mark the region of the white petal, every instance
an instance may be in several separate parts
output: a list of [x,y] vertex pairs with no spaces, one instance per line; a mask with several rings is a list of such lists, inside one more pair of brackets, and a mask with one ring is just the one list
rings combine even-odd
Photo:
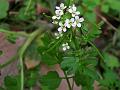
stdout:
[[55,36],[58,36],[58,33],[54,33]]
[[74,27],[76,27],[76,23],[77,24],[75,21],[72,25]]
[[70,21],[73,22],[76,20],[73,18],[71,18]]
[[63,31],[66,32],[68,30],[65,28],[63,28]]
[[58,21],[61,17],[59,16],[57,16]]
[[75,19],[78,20],[79,18],[79,16],[75,16]]
[[63,51],[66,51],[66,47],[63,47]]
[[67,49],[70,49],[70,46],[67,46]]
[[65,23],[69,23],[70,21],[71,20],[67,19],[66,18]]
[[64,9],[64,4],[62,3],[61,2],[60,7]]
[[68,23],[66,27],[69,28],[72,26],[69,24]]
[[74,12],[75,11],[76,11],[77,8],[76,8],[74,4],[72,8]]
[[59,15],[59,11],[61,10],[57,10],[54,12],[58,15]]
[[78,23],[77,26],[80,27],[81,27],[81,23]]
[[70,22],[70,21],[71,20],[67,19],[66,18],[64,26],[70,28],[71,27]]
[[71,8],[71,6],[68,7]]
[[63,48],[65,45],[66,44],[62,44]]
[[52,19],[56,19],[58,17],[54,16],[53,15]]
[[83,16],[81,19],[80,17],[80,22],[83,22],[84,20]]
[[69,23],[65,23],[64,26],[67,27]]
[[78,11],[77,10],[76,15],[79,15],[81,13]]
[[72,13],[72,9],[67,10],[71,13]]
[[61,38],[57,36],[56,39],[57,39]]
[[60,7],[56,6],[56,9],[60,9]]
[[57,16],[63,15],[63,11],[61,10],[56,10],[55,12]]
[[66,46],[68,46],[68,43],[66,43]]
[[64,10],[66,7],[68,6],[64,6]]
[[63,26],[62,22],[59,22],[59,26]]
[[59,27],[58,30],[60,33],[62,31],[62,27]]
[[72,13],[72,17],[75,17],[75,13]]
[[54,24],[58,24],[58,22],[56,21],[51,22]]
[[63,11],[61,11],[60,10],[59,15],[63,15]]

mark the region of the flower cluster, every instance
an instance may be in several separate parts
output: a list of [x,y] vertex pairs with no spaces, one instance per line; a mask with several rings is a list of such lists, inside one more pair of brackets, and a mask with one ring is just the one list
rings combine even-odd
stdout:
[[[55,24],[59,25],[58,30],[57,29],[58,33],[55,33],[56,39],[58,39],[63,36],[63,33],[66,32],[71,28],[80,28],[81,27],[81,23],[85,20],[84,19],[83,17],[80,17],[80,12],[76,10],[78,9],[76,7],[73,3],[73,5],[68,7],[66,6],[62,3],[61,3],[59,7],[57,5],[56,7],[55,16],[52,17],[53,21],[52,23]],[[68,50],[66,49],[70,49],[70,46],[69,48],[68,43],[64,44],[63,45],[63,51]],[[68,16],[70,17],[67,17]]]
[[58,39],[64,35],[60,32],[59,33],[55,33],[56,39]]
[[67,51],[65,50],[70,49],[70,45],[69,47],[68,43],[64,43],[63,45],[62,43],[63,51]]

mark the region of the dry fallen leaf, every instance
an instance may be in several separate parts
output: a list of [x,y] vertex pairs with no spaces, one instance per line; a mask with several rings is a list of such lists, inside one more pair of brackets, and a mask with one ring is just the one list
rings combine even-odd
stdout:
[[38,60],[31,60],[31,59],[27,57],[25,60],[25,64],[27,68],[28,69],[32,69],[39,65],[40,63],[40,61]]

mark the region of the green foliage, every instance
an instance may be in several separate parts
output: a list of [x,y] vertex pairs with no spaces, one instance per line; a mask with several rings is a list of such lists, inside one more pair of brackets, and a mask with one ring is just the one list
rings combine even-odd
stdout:
[[56,5],[57,1],[55,0],[48,0],[48,4],[49,2],[51,12],[54,14],[54,12],[55,8],[54,8]]
[[6,90],[4,88],[0,87],[0,90]]
[[19,13],[17,17],[18,19],[22,20],[35,19],[36,18],[35,15],[36,11],[35,10],[35,2],[32,0],[30,3],[30,0],[26,0],[23,2],[23,6],[19,11]]
[[120,66],[118,59],[118,58],[108,53],[104,53],[104,58],[106,65],[112,69],[116,68]]
[[[102,90],[116,90],[116,88],[120,89],[120,79],[115,71],[120,67],[119,58],[119,52],[114,53],[115,49],[119,48],[120,44],[116,42],[120,41],[119,36],[120,38],[119,27],[116,32],[112,31],[106,32],[106,29],[109,27],[103,22],[107,20],[105,20],[98,22],[101,18],[97,15],[95,11],[96,7],[99,7],[98,13],[105,13],[106,16],[115,15],[114,19],[119,23],[120,13],[120,0],[23,0],[21,3],[20,0],[16,1],[15,6],[12,10],[9,8],[9,4],[7,0],[0,0],[0,19],[1,21],[0,28],[4,28],[9,29],[14,25],[19,29],[24,31],[23,27],[25,28],[29,27],[30,30],[25,32],[27,33],[25,45],[27,41],[27,46],[20,46],[23,50],[17,53],[17,58],[21,60],[20,63],[20,70],[21,76],[9,76],[5,77],[4,81],[4,85],[0,87],[0,90],[21,90],[21,88],[28,89],[32,89],[38,84],[40,85],[42,90],[56,90],[60,85],[62,80],[66,78],[69,88],[72,87],[69,83],[72,83],[67,79],[72,78],[75,83],[79,88],[81,85],[83,90],[93,90],[94,81],[98,81]],[[53,33],[57,31],[58,26],[53,27],[50,20],[55,13],[55,7],[62,2],[68,7],[73,4],[74,4],[78,7],[77,10],[80,11],[80,17],[84,17],[85,21],[80,28],[68,28],[67,32],[65,32],[63,36],[58,39],[56,39]],[[114,49],[111,49],[101,54],[97,48],[92,42],[101,35],[105,32],[109,37],[109,32],[112,37],[113,32],[117,34],[113,37],[113,41],[115,41],[115,47]],[[58,72],[54,71],[49,71],[45,76],[40,70],[41,63],[47,65],[49,68],[53,67],[57,64],[59,65],[61,70],[65,73],[65,77],[59,76]],[[18,37],[15,33],[11,32],[4,31],[8,41],[14,44]],[[38,64],[31,68],[24,67],[24,61],[26,65],[26,58],[32,60],[36,61],[40,61]],[[49,12],[42,14],[37,14],[36,9],[36,5],[41,5],[41,10],[43,13],[42,9],[47,9]],[[71,18],[71,13],[65,12],[61,20],[62,22],[66,20]],[[71,49],[64,51],[62,45],[62,44],[67,42]],[[41,31],[45,29],[45,33],[38,32],[34,36],[33,34],[36,30],[39,26]],[[7,14],[14,11],[18,13],[14,15],[10,14],[6,18]],[[27,62],[31,66],[35,64]],[[0,55],[4,54],[0,50]],[[23,83],[21,77],[24,77]],[[105,31],[101,32],[104,27]],[[44,24],[45,28],[41,26]],[[113,53],[111,55],[109,51]],[[30,37],[35,37],[34,39],[32,38]],[[66,8],[64,11],[67,11]],[[114,24],[116,25],[116,21]],[[46,30],[50,29],[50,31]],[[21,54],[22,51],[22,55]]]
[[61,63],[61,68],[67,70],[69,72],[75,73],[78,67],[79,67],[79,63],[77,62],[79,62],[79,58],[77,57],[64,57],[62,62]]
[[8,90],[20,90],[20,81],[19,83],[20,79],[20,76],[9,76],[5,77],[4,81],[5,89]]
[[39,79],[39,76],[38,69],[34,68],[36,69],[29,70],[26,74],[26,80],[25,78],[26,87],[34,87]]
[[[36,41],[34,41],[28,48],[26,52],[25,56],[31,59],[32,60],[37,60],[41,61],[41,56],[38,52],[38,47],[39,47]],[[34,54],[33,55],[33,53],[34,53]]]
[[110,12],[109,11],[109,5],[105,4],[106,5],[102,5],[101,10],[106,13]]
[[3,52],[3,51],[0,50],[0,56],[2,56]]
[[58,74],[57,72],[53,71],[49,72],[48,71],[47,75],[42,76],[40,79],[40,81],[43,86],[47,86],[50,90],[54,90],[59,87],[61,80],[61,79]]
[[120,89],[119,83],[120,85],[119,81],[120,83],[120,81],[117,75],[117,74],[110,70],[106,70],[106,71],[103,76],[104,79],[99,81],[101,82],[100,83],[101,85],[109,88],[115,90],[115,88],[119,88]]
[[7,0],[0,0],[0,19],[2,19],[6,17],[7,16],[7,12],[9,8],[9,4]]
[[89,77],[90,76],[84,75],[82,72],[81,74],[78,70],[78,72],[76,72],[75,77],[75,82],[78,86],[81,85],[82,85],[83,89],[83,90],[87,90],[85,89],[89,90],[93,90],[93,85],[92,87],[94,80]]
[[53,55],[51,55],[46,53],[44,54],[43,54],[41,58],[42,58],[42,62],[43,62],[48,65],[52,65],[57,64],[57,60],[58,61],[56,57]]
[[6,36],[7,40],[12,43],[16,43],[17,37],[15,34],[9,34],[7,35]]
[[106,13],[108,13],[110,10],[111,9],[115,10],[119,12],[120,11],[119,7],[120,5],[120,1],[118,0],[107,0],[103,2],[102,7],[102,11]]

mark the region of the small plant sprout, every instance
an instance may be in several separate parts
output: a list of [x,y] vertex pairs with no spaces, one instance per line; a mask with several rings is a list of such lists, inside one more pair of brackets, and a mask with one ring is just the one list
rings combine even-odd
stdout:
[[63,51],[65,51],[71,48],[70,47],[68,44],[69,43],[63,43],[63,45],[62,43]]

